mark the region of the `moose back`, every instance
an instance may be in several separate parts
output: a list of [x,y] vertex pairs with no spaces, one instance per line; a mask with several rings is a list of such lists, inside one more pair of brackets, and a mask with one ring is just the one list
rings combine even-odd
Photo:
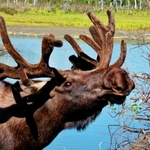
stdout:
[[[3,43],[9,54],[13,57],[17,64],[17,66],[13,67],[0,63],[0,79],[2,80],[8,77],[12,78],[19,79],[14,85],[4,81],[0,81],[0,140],[0,149],[7,150],[26,150],[30,149],[38,150],[45,147],[63,130],[67,128],[75,128],[79,130],[83,129],[97,117],[105,106],[108,105],[108,101],[113,104],[122,104],[133,89],[134,87],[134,83],[127,74],[126,71],[120,68],[125,60],[126,52],[126,45],[125,41],[121,41],[121,49],[120,56],[114,64],[109,65],[111,58],[113,47],[113,39],[115,31],[115,26],[113,13],[109,10],[107,11],[108,17],[108,26],[104,26],[100,20],[90,12],[88,16],[94,25],[89,28],[92,37],[88,37],[87,35],[80,35],[79,37],[88,44],[96,51],[98,55],[96,59],[87,56],[73,38],[67,34],[63,37],[72,45],[78,56],[70,56],[69,59],[73,65],[70,70],[59,70],[48,65],[50,55],[54,49],[54,47],[61,47],[63,44],[61,40],[57,40],[53,34],[47,35],[43,37],[41,49],[42,49],[41,59],[38,64],[31,64],[28,62],[16,51],[11,42],[8,35],[3,17],[0,18],[0,31]],[[40,77],[49,77],[48,81],[42,81],[34,80],[31,78],[37,78]]]

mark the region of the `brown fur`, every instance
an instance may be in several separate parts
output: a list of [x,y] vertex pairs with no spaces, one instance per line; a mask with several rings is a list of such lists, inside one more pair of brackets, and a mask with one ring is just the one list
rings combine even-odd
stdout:
[[[126,52],[126,41],[121,41],[121,52],[117,61],[110,66],[110,62],[113,48],[113,38],[115,31],[115,25],[113,13],[109,10],[107,11],[108,19],[108,26],[104,26],[102,22],[95,16],[91,13],[87,14],[94,26],[90,26],[89,30],[93,39],[85,35],[80,35],[79,37],[92,47],[98,53],[98,59],[94,59],[87,56],[73,38],[67,34],[63,37],[72,45],[78,56],[70,56],[69,58],[73,65],[72,69],[69,71],[61,71],[49,66],[49,58],[54,48],[62,46],[62,41],[56,40],[54,35],[52,34],[43,37],[42,44],[42,52],[41,59],[38,64],[31,64],[24,59],[15,49],[11,43],[8,35],[3,17],[0,17],[0,31],[3,43],[9,54],[13,57],[17,64],[17,67],[13,67],[0,63],[0,80],[4,79],[7,77],[20,79],[21,81],[14,84],[14,85],[1,81],[0,84],[0,150],[40,150],[49,144],[63,129],[70,128],[75,128],[78,130],[82,130],[99,115],[102,110],[108,103],[108,101],[113,104],[122,104],[125,100],[126,96],[133,90],[134,86],[133,82],[124,70],[120,68],[125,60]],[[34,81],[30,79],[38,77],[48,77],[51,79],[47,81]]]
[[[108,104],[108,100],[112,103],[116,103],[121,104],[124,102],[126,94],[123,92],[128,89],[129,93],[134,87],[134,83],[128,76],[125,71],[119,68],[112,68],[108,69],[103,69],[88,71],[61,71],[61,73],[67,80],[59,86],[51,87],[52,83],[43,86],[43,88],[46,86],[47,91],[41,89],[41,93],[38,93],[34,95],[30,95],[25,98],[32,102],[28,106],[24,105],[16,104],[11,91],[11,85],[7,83],[1,82],[0,105],[0,145],[0,149],[7,150],[18,150],[37,149],[41,149],[48,145],[58,134],[61,131],[66,128],[70,128],[74,127],[78,129],[78,130],[83,129],[91,122],[94,120],[104,107]],[[116,85],[123,90],[121,91],[113,91],[112,86]],[[47,82],[51,82],[52,80]]]

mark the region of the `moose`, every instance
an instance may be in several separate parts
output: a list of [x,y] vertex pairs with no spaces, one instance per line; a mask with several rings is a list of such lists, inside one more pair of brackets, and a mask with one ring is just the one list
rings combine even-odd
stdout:
[[[0,140],[0,149],[5,150],[38,150],[42,149],[52,142],[53,139],[63,130],[69,128],[75,128],[79,130],[86,128],[89,123],[95,120],[102,110],[109,102],[112,104],[123,104],[126,98],[134,88],[134,83],[125,70],[121,69],[121,67],[125,60],[127,48],[124,40],[121,41],[121,49],[119,58],[115,63],[110,65],[110,62],[113,49],[113,40],[115,32],[115,22],[113,12],[109,10],[107,11],[108,19],[108,25],[106,26],[92,13],[86,13],[93,24],[89,29],[91,36],[80,34],[79,38],[92,47],[97,52],[97,58],[92,58],[85,53],[71,36],[66,34],[64,37],[71,45],[76,52],[77,56],[73,55],[69,57],[70,62],[73,64],[70,70],[66,70],[64,71],[50,66],[49,63],[50,56],[55,47],[61,47],[63,44],[61,40],[57,40],[53,34],[45,35],[42,40],[42,44],[41,48],[42,52],[41,59],[38,64],[31,64],[24,59],[14,48],[9,38],[4,19],[0,16],[0,32],[3,43],[8,52],[16,62],[17,66],[9,66],[3,63],[0,63]],[[13,78],[18,80],[14,84],[3,80],[6,78]],[[46,76],[46,80],[37,78]]]

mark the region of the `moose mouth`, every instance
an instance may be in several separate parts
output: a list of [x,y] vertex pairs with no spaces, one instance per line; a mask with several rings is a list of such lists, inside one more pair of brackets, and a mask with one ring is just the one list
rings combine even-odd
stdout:
[[108,95],[107,100],[112,104],[116,104],[120,105],[123,104],[126,98],[126,96],[120,96],[112,95]]
[[108,101],[112,104],[119,104],[117,105],[123,104],[126,98],[126,96],[129,94],[122,92],[122,93],[111,91],[113,90],[103,90],[99,95],[97,98],[101,101]]
[[105,95],[102,97],[97,98],[102,101],[108,101],[113,105],[114,104],[118,104],[119,105],[123,104],[126,98],[126,96],[121,96],[110,94],[109,95]]

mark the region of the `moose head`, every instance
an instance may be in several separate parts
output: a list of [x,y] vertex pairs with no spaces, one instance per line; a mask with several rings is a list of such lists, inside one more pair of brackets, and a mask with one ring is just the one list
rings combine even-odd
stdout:
[[[130,93],[134,88],[134,82],[131,80],[126,71],[120,68],[125,60],[126,52],[126,45],[125,41],[121,41],[121,49],[120,56],[114,64],[110,65],[110,61],[113,48],[113,39],[115,31],[115,25],[113,13],[109,10],[107,11],[108,17],[108,26],[104,26],[100,20],[91,13],[87,14],[93,24],[89,29],[91,36],[81,35],[79,37],[96,51],[98,56],[94,59],[84,53],[84,52],[73,38],[67,34],[63,37],[72,45],[78,56],[70,56],[69,59],[73,65],[71,70],[65,70],[65,71],[50,67],[48,63],[50,55],[55,47],[62,47],[62,41],[55,39],[55,35],[51,34],[43,37],[42,44],[42,54],[40,62],[37,64],[30,64],[17,52],[11,43],[7,32],[5,23],[2,17],[0,19],[0,31],[3,43],[9,54],[13,57],[17,64],[17,66],[13,67],[0,63],[0,79],[2,80],[8,77],[10,78],[21,79],[14,84],[11,84],[4,81],[0,82],[0,141],[0,149],[5,149],[9,150],[13,149],[18,150],[37,149],[41,149],[48,145],[63,129],[70,128],[83,129],[99,115],[102,110],[109,102],[113,104],[122,104]],[[39,77],[47,77],[50,79],[41,81],[31,79]]]

